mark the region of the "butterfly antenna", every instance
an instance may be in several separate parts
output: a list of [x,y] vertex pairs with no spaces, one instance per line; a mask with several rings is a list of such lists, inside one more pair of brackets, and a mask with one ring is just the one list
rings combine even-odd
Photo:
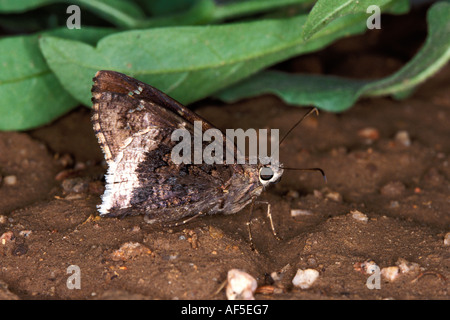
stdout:
[[307,171],[317,171],[321,173],[324,179],[325,183],[327,183],[327,179],[325,174],[323,170],[320,168],[290,168],[282,167],[283,170],[290,170]]
[[307,117],[312,113],[314,112],[318,115],[319,113],[317,108],[312,108],[288,131],[281,140],[279,144],[280,146],[282,143],[291,132]]

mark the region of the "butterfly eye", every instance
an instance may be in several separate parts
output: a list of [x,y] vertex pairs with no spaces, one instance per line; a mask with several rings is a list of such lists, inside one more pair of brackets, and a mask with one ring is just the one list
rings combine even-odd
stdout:
[[260,170],[260,179],[264,181],[268,181],[272,179],[274,175],[274,173],[270,167],[262,167]]

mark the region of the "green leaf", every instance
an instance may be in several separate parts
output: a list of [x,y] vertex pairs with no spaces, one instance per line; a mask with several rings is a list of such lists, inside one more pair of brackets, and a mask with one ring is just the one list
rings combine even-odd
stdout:
[[[138,27],[141,23],[144,15],[141,9],[134,2],[125,0],[19,0],[0,0],[0,13],[20,13],[50,4],[63,3],[70,5],[79,5],[82,9],[86,9],[95,13],[106,20],[119,27],[130,28]],[[66,14],[65,11],[60,14]]]
[[284,8],[288,6],[311,2],[311,0],[251,0],[232,2],[221,3],[213,0],[198,0],[184,11],[145,20],[140,23],[139,27],[142,28],[169,26],[196,25],[221,22],[227,20],[240,18],[245,16],[249,16],[266,12],[272,12],[277,9]]
[[94,43],[107,34],[111,33],[111,29],[94,29],[86,28],[82,30],[69,30],[65,28],[36,35],[11,37],[0,39],[0,51],[2,72],[0,72],[0,130],[23,130],[33,128],[49,122],[76,106],[79,103],[68,94],[48,67],[46,62],[42,55],[38,45],[39,37],[43,34],[47,35],[64,36],[68,38],[83,40],[89,43]]
[[359,14],[366,15],[366,18],[370,17],[366,12],[369,6],[375,5],[381,8],[398,2],[404,2],[406,1],[390,0],[319,0],[312,9],[308,17],[308,19],[305,25],[302,36],[307,39],[327,25],[329,23],[335,19],[350,14]]
[[367,85],[364,90],[366,95],[371,96],[377,96],[398,93],[412,89],[434,74],[448,62],[450,58],[450,3],[446,2],[437,2],[429,10],[427,14],[427,19],[429,27],[428,35],[424,45],[414,57],[399,71],[391,76],[384,79],[373,82]]
[[57,2],[57,0],[24,0],[20,1],[14,0],[0,0],[0,12],[3,13],[19,13],[34,9],[40,7]]
[[313,75],[290,74],[278,71],[267,70],[259,73],[248,79],[218,93],[216,97],[226,102],[231,103],[241,99],[266,94],[273,94],[281,98],[287,103],[293,105],[313,105],[323,110],[330,111],[341,111],[354,104],[360,94],[361,89],[364,87],[364,83],[357,80],[345,79],[337,77]]
[[300,37],[301,27],[305,20],[305,15],[288,19],[270,20],[214,26],[161,28],[139,31],[130,31],[112,35],[101,40],[95,48],[84,43],[51,37],[43,37],[40,43],[42,51],[49,65],[65,88],[78,100],[88,106],[90,105],[92,78],[98,70],[106,69],[122,72],[135,77],[156,87],[184,103],[189,103],[203,98],[262,69],[296,55],[317,50],[342,36],[363,31],[365,26],[350,16],[333,23],[306,42]]
[[396,98],[403,98],[409,95],[413,88],[434,74],[448,62],[450,58],[450,8],[448,3],[440,2],[431,7],[428,14],[429,33],[426,42],[413,59],[400,70],[391,76],[383,79],[372,81],[365,81],[326,76],[291,74],[274,71],[264,71],[217,94],[217,97],[227,102],[232,102],[257,95],[270,93],[278,96],[286,102],[293,105],[313,105],[324,110],[336,112],[343,111],[351,107],[360,96],[375,96],[392,94]]
[[[70,0],[71,4],[81,5],[80,7],[88,9],[118,27],[129,28],[135,28],[139,27],[144,16],[142,11],[134,2],[126,0]],[[61,1],[66,2],[66,0]]]

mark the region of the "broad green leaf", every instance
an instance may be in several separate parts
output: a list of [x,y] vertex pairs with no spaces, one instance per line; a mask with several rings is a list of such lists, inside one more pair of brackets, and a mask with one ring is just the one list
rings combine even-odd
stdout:
[[126,28],[135,28],[139,27],[144,16],[142,11],[134,2],[127,0],[70,0],[71,4],[81,5],[79,7],[85,8],[95,13],[99,16],[110,22],[116,26]]
[[428,35],[424,45],[414,57],[399,71],[391,76],[381,80],[370,83],[365,87],[365,94],[371,96],[377,96],[389,94],[400,93],[413,88],[424,81],[435,73],[449,61],[450,57],[450,3],[446,2],[438,2],[431,7],[427,13],[428,29]]
[[[142,11],[134,2],[126,0],[19,0],[0,0],[0,13],[20,13],[50,4],[59,3],[70,5],[79,5],[81,9],[86,9],[95,13],[106,20],[119,27],[132,28],[137,27],[141,22],[144,17]],[[60,14],[66,14],[65,11]]]
[[0,12],[3,13],[19,13],[34,9],[40,7],[53,3],[57,2],[57,0],[23,0],[19,1],[15,0],[0,0]]
[[449,61],[450,57],[450,8],[450,4],[441,2],[432,6],[428,13],[429,34],[424,45],[415,56],[400,70],[391,76],[383,79],[372,81],[365,81],[326,76],[291,74],[274,71],[264,71],[219,93],[217,97],[227,102],[233,102],[240,99],[268,93],[275,94],[288,103],[294,105],[313,105],[324,110],[338,112],[343,111],[351,107],[360,96],[375,96],[392,94],[397,98],[403,98],[412,92],[413,88],[431,76]]
[[217,20],[221,20],[239,17],[249,14],[256,14],[260,13],[265,12],[287,6],[314,2],[311,0],[248,0],[246,1],[239,1],[227,3],[223,5],[218,5],[216,10],[214,14]]
[[36,127],[49,122],[76,106],[78,102],[65,91],[58,80],[50,70],[40,51],[38,42],[41,35],[49,34],[86,41],[93,44],[100,38],[110,33],[111,29],[94,29],[86,28],[82,30],[69,30],[65,28],[37,35],[17,36],[0,39],[0,55],[1,59],[0,86],[0,130],[22,130]]
[[[362,14],[366,14],[368,8],[373,5],[378,6],[380,10],[385,8],[388,5],[396,4],[396,10],[398,10],[398,3],[404,3],[404,0],[343,0],[319,0],[312,9],[305,24],[302,36],[307,39],[324,27],[334,19],[350,14],[354,14],[358,13]],[[365,18],[369,18],[369,13]]]
[[346,79],[337,77],[314,75],[291,74],[278,71],[267,70],[259,73],[246,80],[222,91],[215,96],[226,102],[231,103],[241,99],[266,94],[273,94],[279,97],[288,104],[295,105],[313,105],[323,110],[332,111],[341,111],[354,104],[360,95],[360,92],[364,86],[363,82],[356,80]]
[[317,50],[345,35],[362,32],[365,26],[351,16],[337,20],[308,41],[304,42],[300,36],[305,15],[288,19],[270,20],[214,26],[160,28],[148,30],[123,32],[103,38],[95,48],[84,43],[51,37],[43,37],[40,43],[42,51],[50,67],[55,73],[66,90],[85,105],[90,106],[90,89],[92,85],[92,78],[98,70],[107,69],[122,72],[135,77],[156,87],[184,103],[190,103],[205,97],[262,69],[296,55]]
[[251,0],[221,3],[213,0],[198,0],[184,11],[145,20],[140,23],[139,27],[142,28],[169,26],[196,25],[221,22],[228,19],[234,19],[266,12],[273,12],[278,9],[292,5],[296,5],[313,1],[309,0]]

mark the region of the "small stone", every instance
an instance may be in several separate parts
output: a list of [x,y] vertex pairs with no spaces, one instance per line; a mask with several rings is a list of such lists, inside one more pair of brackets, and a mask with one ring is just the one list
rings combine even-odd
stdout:
[[275,271],[270,274],[270,275],[273,281],[280,281],[282,278],[278,272]]
[[323,193],[322,192],[318,190],[314,190],[313,193],[315,198],[320,199],[324,198],[323,197]]
[[69,179],[65,179],[62,183],[62,186],[63,190],[67,193],[80,193],[87,192],[89,188],[89,182],[81,178],[67,178]]
[[3,179],[3,183],[6,185],[11,186],[15,185],[17,182],[17,177],[14,175],[8,175],[10,176],[5,176]]
[[407,147],[411,145],[411,142],[410,137],[408,132],[404,130],[403,130],[396,132],[395,138],[394,138],[397,143],[399,143],[404,146]]
[[319,276],[319,272],[317,270],[313,269],[307,269],[303,270],[299,268],[295,276],[292,281],[293,285],[302,289],[306,289],[310,288],[315,281],[316,281]]
[[382,195],[390,197],[394,197],[399,196],[403,194],[406,188],[405,186],[402,182],[398,181],[394,181],[388,183],[381,188],[380,191]]
[[114,261],[126,261],[146,253],[149,254],[151,253],[151,250],[137,242],[128,242],[123,244],[120,248],[114,251],[111,255],[111,259]]
[[444,244],[445,246],[449,246],[450,244],[450,232],[446,233],[446,234],[444,238]]
[[419,264],[412,262],[410,262],[403,258],[399,258],[395,264],[397,265],[399,269],[402,274],[411,273],[417,273],[420,271],[420,267]]
[[292,198],[299,198],[299,192],[294,190],[289,190],[287,194],[286,195],[287,197]]
[[386,279],[391,282],[395,280],[398,276],[400,272],[398,271],[400,271],[399,267],[395,266],[390,266],[392,267],[389,267],[381,269],[381,275]]
[[11,231],[7,231],[0,236],[0,256],[10,255],[12,252],[16,243],[14,233]]
[[23,230],[19,232],[19,235],[25,237],[29,237],[31,235],[32,231],[30,230]]
[[253,295],[257,287],[257,283],[255,279],[250,275],[242,270],[236,269],[232,269],[228,271],[226,293],[228,300],[255,300]]
[[336,192],[330,192],[326,194],[326,198],[327,198],[334,201],[338,202],[342,202],[342,195],[340,193]]
[[4,233],[0,236],[0,244],[2,245],[6,245],[8,242],[13,241],[14,241],[15,238],[13,233],[12,231],[8,231]]
[[8,220],[6,216],[4,215],[0,215],[0,224],[4,224],[7,223]]
[[292,217],[301,216],[306,216],[313,215],[313,213],[311,211],[302,209],[292,209],[290,212]]
[[73,166],[74,162],[74,161],[73,157],[69,154],[67,153],[65,153],[61,155],[58,155],[58,159],[57,160],[60,165],[65,168]]
[[365,127],[367,128],[360,129],[358,132],[358,136],[364,139],[367,144],[370,144],[379,139],[380,135],[379,130],[375,128],[371,127]]
[[367,222],[368,220],[368,216],[363,213],[357,210],[354,210],[349,213],[352,214],[352,218],[359,221],[363,222]]
[[389,206],[391,207],[389,208],[398,208],[400,205],[398,201],[392,200],[394,201],[391,201]]

